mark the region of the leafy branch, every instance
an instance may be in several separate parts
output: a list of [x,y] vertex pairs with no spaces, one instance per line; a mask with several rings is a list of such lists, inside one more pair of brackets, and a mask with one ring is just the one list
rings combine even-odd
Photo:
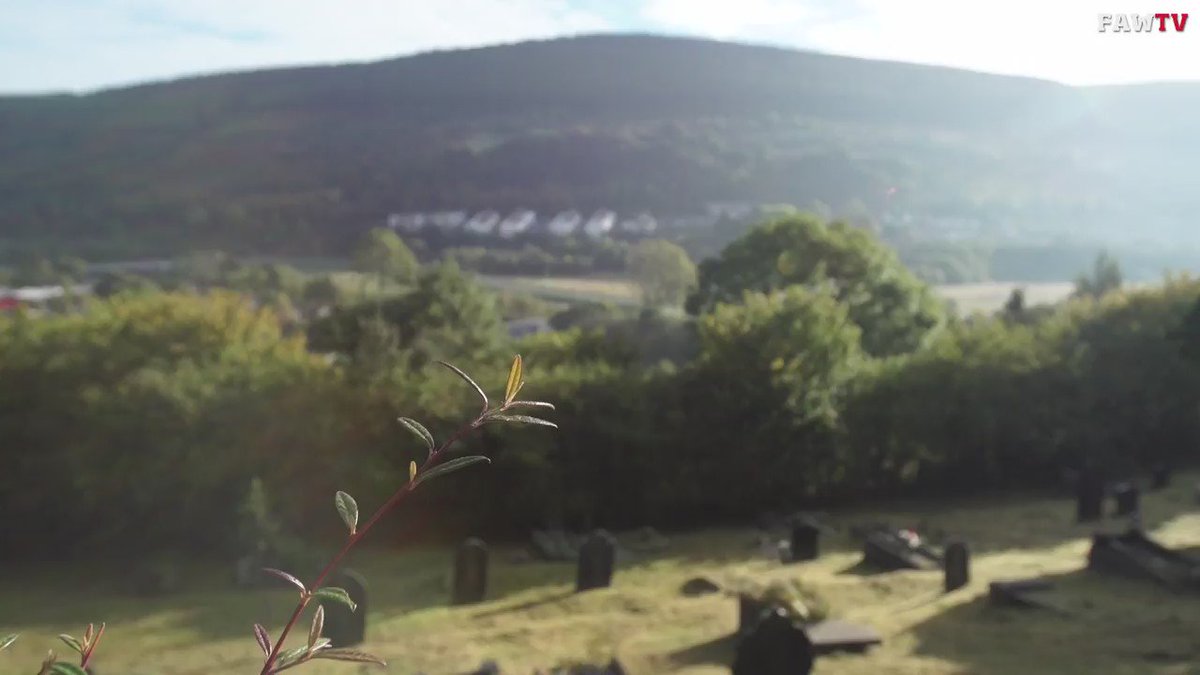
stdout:
[[319,605],[313,617],[306,644],[284,651],[283,646],[306,608],[314,599],[343,603],[355,612],[356,605],[344,589],[322,586],[345,557],[383,517],[399,504],[422,483],[477,464],[490,463],[490,459],[481,455],[464,456],[443,461],[444,454],[471,432],[489,423],[517,423],[556,427],[553,422],[523,414],[510,414],[518,408],[540,408],[553,410],[554,406],[545,402],[516,400],[517,396],[524,384],[522,358],[517,354],[510,368],[501,404],[493,406],[483,388],[462,370],[446,362],[437,362],[464,380],[479,395],[482,405],[480,413],[439,444],[427,428],[412,418],[402,417],[398,421],[426,445],[429,455],[420,467],[414,462],[410,463],[408,481],[389,498],[360,527],[358,503],[347,492],[338,491],[335,496],[335,508],[348,529],[347,540],[312,583],[307,585],[290,573],[273,569],[263,570],[296,588],[299,593],[298,603],[273,645],[263,625],[255,624],[253,628],[255,639],[265,658],[260,675],[270,675],[319,659],[386,665],[383,660],[361,651],[333,648],[322,634],[324,626],[324,607]]

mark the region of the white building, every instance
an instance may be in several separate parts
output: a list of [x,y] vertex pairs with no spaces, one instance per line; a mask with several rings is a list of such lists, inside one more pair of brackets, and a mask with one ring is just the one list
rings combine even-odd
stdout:
[[394,231],[400,231],[412,233],[421,231],[426,225],[427,221],[425,214],[419,213],[391,213],[387,219],[387,227]]
[[442,211],[430,214],[428,220],[435,226],[444,231],[450,231],[460,227],[467,221],[468,215],[465,211]]
[[646,235],[651,234],[657,230],[657,222],[655,218],[647,213],[642,213],[633,218],[622,221],[619,227],[620,231],[630,234],[642,234]]
[[578,211],[571,210],[559,213],[551,220],[547,226],[547,230],[553,235],[558,236],[568,236],[574,233],[582,221],[582,217]]
[[466,231],[474,234],[483,235],[491,234],[493,232],[500,220],[499,213],[489,210],[480,212],[467,221],[465,227]]
[[499,235],[503,238],[510,238],[519,234],[527,232],[533,226],[536,221],[536,216],[535,212],[528,210],[519,210],[512,213],[499,224],[498,229]]
[[603,237],[611,232],[616,222],[616,214],[609,210],[599,210],[593,214],[584,226],[584,233],[591,238],[596,239]]

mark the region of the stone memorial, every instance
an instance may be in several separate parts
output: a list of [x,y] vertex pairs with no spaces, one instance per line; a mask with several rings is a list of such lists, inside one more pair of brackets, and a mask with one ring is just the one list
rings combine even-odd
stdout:
[[1137,487],[1128,482],[1123,482],[1114,487],[1114,496],[1116,504],[1115,516],[1129,516],[1138,512],[1140,507],[1140,493]]
[[452,604],[457,605],[473,604],[483,601],[486,595],[488,576],[488,550],[486,544],[478,538],[470,538],[463,542],[458,549],[455,562],[452,595]]
[[805,630],[798,626],[781,611],[775,611],[767,614],[737,645],[732,671],[732,675],[806,675],[812,672],[815,655],[813,646]]
[[1104,480],[1097,471],[1090,469],[1081,472],[1078,479],[1076,495],[1077,499],[1077,510],[1076,519],[1078,523],[1093,522],[1099,520],[1103,515],[1103,505],[1105,494]]
[[965,542],[953,542],[946,546],[943,556],[944,560],[944,591],[951,592],[965,586],[970,582],[970,561],[969,550]]
[[603,530],[597,530],[588,538],[580,548],[578,558],[576,591],[580,592],[610,586],[614,572],[616,553],[616,541],[611,535]]
[[793,523],[791,535],[791,558],[794,562],[816,560],[819,555],[819,540],[820,530],[818,526],[809,519],[800,519]]
[[1164,489],[1169,486],[1171,477],[1171,470],[1169,464],[1163,462],[1159,462],[1151,465],[1151,482],[1150,480],[1151,489],[1156,490]]

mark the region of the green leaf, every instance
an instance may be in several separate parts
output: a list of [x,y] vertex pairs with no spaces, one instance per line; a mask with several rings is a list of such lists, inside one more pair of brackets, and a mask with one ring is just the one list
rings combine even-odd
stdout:
[[324,624],[324,618],[325,616],[324,607],[318,604],[317,608],[314,614],[310,628],[308,640],[308,647],[310,651],[321,636]]
[[323,659],[364,663],[371,663],[386,667],[386,662],[379,658],[369,654],[355,650],[343,649],[328,649],[319,652],[312,657],[315,659]]
[[557,428],[556,424],[552,422],[538,418],[526,415],[508,415],[496,414],[488,417],[486,421],[491,422],[504,422],[530,424],[552,427]]
[[293,665],[298,661],[308,655],[308,646],[303,646],[288,650],[279,656],[275,663],[274,668],[280,670],[288,666]]
[[342,491],[338,491],[335,496],[335,505],[339,514],[349,529],[351,535],[355,535],[359,514],[358,505],[352,496],[347,493]]
[[294,586],[302,592],[306,592],[307,590],[304,584],[296,577],[284,571],[272,568],[263,568],[263,571],[285,581]]
[[59,662],[55,662],[48,671],[52,675],[88,675],[86,670],[79,666],[71,663]]
[[319,637],[308,650],[310,654],[323,650],[329,647],[331,643],[331,639],[324,637]]
[[456,373],[461,378],[472,386],[482,399],[485,411],[490,403],[484,391],[476,382],[460,369],[453,365],[442,361],[436,362],[442,365]]
[[489,458],[482,456],[469,456],[453,459],[438,465],[418,476],[411,482],[414,488],[421,483],[430,479],[456,471],[478,463],[491,463]]
[[522,372],[523,368],[522,357],[518,354],[514,358],[506,385],[504,401],[506,405],[514,399],[522,383]]
[[1,651],[7,648],[17,640],[20,634],[11,634],[0,638],[0,651]]
[[82,655],[84,652],[84,646],[75,638],[67,634],[60,634],[58,637],[66,644],[78,653]]
[[410,418],[401,417],[397,420],[424,441],[427,446],[428,450],[433,451],[436,446],[435,440],[430,431],[418,422]]
[[539,401],[513,401],[508,404],[508,407],[540,407],[555,410],[555,406],[551,403]]
[[322,587],[313,592],[313,599],[331,601],[340,603],[347,606],[354,612],[357,608],[357,604],[353,601],[345,590],[337,587]]

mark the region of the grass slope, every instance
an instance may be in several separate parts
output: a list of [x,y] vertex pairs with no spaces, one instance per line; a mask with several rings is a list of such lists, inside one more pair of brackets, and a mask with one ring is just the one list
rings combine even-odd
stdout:
[[[881,519],[900,525],[917,523],[969,540],[974,554],[973,581],[967,588],[944,596],[939,572],[913,571],[872,574],[859,568],[859,547],[843,537],[828,537],[821,560],[787,567],[761,557],[750,530],[709,531],[673,537],[671,549],[656,557],[622,562],[612,588],[579,595],[571,594],[572,565],[512,562],[512,548],[495,547],[488,603],[469,607],[446,607],[450,550],[372,550],[352,562],[371,582],[368,649],[388,659],[393,673],[461,673],[492,657],[508,672],[525,674],[566,660],[621,658],[632,673],[727,674],[737,602],[722,595],[685,599],[676,591],[687,578],[704,574],[722,583],[739,577],[803,579],[829,598],[833,616],[874,625],[885,637],[884,646],[865,656],[844,655],[819,660],[817,675],[894,674],[1191,674],[1200,651],[1194,628],[1200,620],[1200,602],[1142,582],[1101,577],[1083,570],[1091,527],[1073,525],[1070,499],[1035,499],[903,507],[830,514],[835,525]],[[249,628],[260,620],[276,633],[293,602],[290,592],[232,592],[221,569],[195,562],[183,594],[143,601],[119,596],[102,576],[89,576],[82,566],[32,571],[9,569],[0,581],[0,634],[20,630],[23,638],[0,657],[0,673],[30,668],[65,630],[76,634],[86,621],[108,620],[109,632],[97,663],[105,674],[152,675],[255,672],[260,661]],[[1180,480],[1171,489],[1144,497],[1146,526],[1168,546],[1200,546],[1200,517],[1192,505],[1189,480]],[[1045,597],[1078,616],[1070,620],[1050,613],[990,608],[985,601],[988,581],[1035,576],[1054,577],[1059,586]],[[352,665],[332,664],[305,668],[311,674],[356,672]]]

